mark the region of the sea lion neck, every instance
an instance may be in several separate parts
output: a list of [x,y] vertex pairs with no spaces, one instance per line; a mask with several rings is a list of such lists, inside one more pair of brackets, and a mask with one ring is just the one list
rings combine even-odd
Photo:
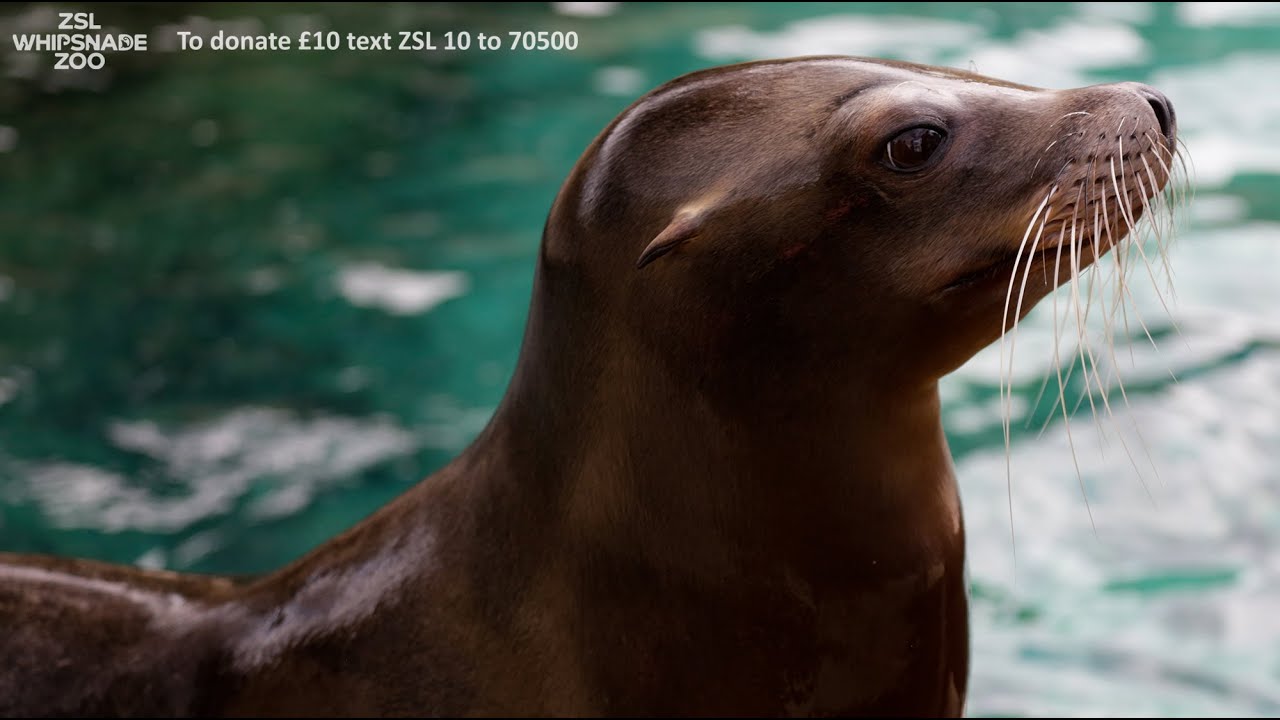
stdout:
[[699,374],[670,373],[651,349],[616,331],[620,323],[599,324],[578,300],[575,313],[560,313],[557,304],[566,288],[554,287],[545,266],[539,268],[525,345],[509,391],[484,438],[484,454],[519,458],[525,477],[519,485],[505,484],[497,491],[529,496],[530,502],[503,503],[526,511],[542,500],[549,514],[567,524],[563,531],[587,541],[627,538],[625,545],[655,562],[685,562],[698,553],[756,563],[767,557],[780,564],[812,564],[818,554],[831,561],[875,560],[886,571],[910,571],[960,543],[959,507],[950,458],[942,428],[935,381],[899,388],[879,382],[851,383],[842,388],[798,387],[786,403],[787,392],[761,392],[757,398],[741,397],[733,408],[702,388]]

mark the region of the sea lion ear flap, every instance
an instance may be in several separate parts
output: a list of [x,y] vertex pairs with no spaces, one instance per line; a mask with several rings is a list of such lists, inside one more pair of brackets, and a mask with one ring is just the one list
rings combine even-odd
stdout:
[[650,242],[642,252],[636,262],[637,269],[641,269],[658,258],[670,252],[680,245],[696,236],[700,226],[700,213],[680,213],[673,219],[669,225],[656,236]]

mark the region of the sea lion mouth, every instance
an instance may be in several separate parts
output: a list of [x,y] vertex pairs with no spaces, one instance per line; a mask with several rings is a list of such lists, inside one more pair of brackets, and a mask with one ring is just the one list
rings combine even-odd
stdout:
[[1106,251],[1105,246],[1100,253],[1095,250],[1097,245],[1092,237],[1079,238],[1073,243],[1069,238],[1061,240],[1053,246],[1038,250],[1031,254],[1029,260],[1020,263],[1018,259],[1026,254],[1013,251],[963,274],[943,288],[943,293],[960,290],[982,284],[999,282],[1005,284],[1015,271],[1029,264],[1033,267],[1059,265],[1059,273],[1064,269],[1082,269],[1096,260]]

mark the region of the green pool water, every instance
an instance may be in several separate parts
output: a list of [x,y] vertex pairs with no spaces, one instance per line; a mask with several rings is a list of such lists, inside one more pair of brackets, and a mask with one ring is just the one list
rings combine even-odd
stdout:
[[[1193,164],[1195,193],[1169,255],[1177,298],[1160,297],[1138,275],[1132,298],[1159,349],[1138,330],[1119,330],[1114,364],[1126,381],[1126,402],[1112,392],[1114,418],[1094,422],[1085,403],[1068,427],[1035,397],[1052,362],[1052,315],[1042,306],[1023,324],[1014,367],[1009,486],[999,396],[1000,352],[989,348],[943,383],[946,420],[965,502],[973,606],[972,715],[1280,715],[1280,238],[1280,9],[1269,3],[594,4],[560,5],[187,5],[90,8],[102,24],[150,34],[154,51],[109,57],[109,73],[60,73],[13,50],[9,34],[56,23],[56,6],[15,5],[0,14],[0,362],[0,550],[74,555],[188,571],[250,573],[276,568],[357,521],[457,454],[482,427],[503,392],[519,348],[541,227],[559,184],[595,133],[643,91],[687,71],[740,60],[818,53],[862,54],[945,64],[1051,88],[1128,79],[1149,82],[1171,96]],[[162,48],[176,26],[203,32],[561,31],[578,33],[578,49],[558,52],[173,52]]]

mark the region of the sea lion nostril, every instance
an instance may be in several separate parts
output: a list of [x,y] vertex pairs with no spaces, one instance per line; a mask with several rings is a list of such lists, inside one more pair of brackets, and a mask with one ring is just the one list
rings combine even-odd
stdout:
[[1151,107],[1159,124],[1161,132],[1172,144],[1176,138],[1176,117],[1172,105],[1166,96],[1153,88],[1142,86],[1138,91],[1147,101]]
[[1161,132],[1168,138],[1170,134],[1170,125],[1167,108],[1165,104],[1153,98],[1148,98],[1148,101],[1153,109],[1161,128]]

